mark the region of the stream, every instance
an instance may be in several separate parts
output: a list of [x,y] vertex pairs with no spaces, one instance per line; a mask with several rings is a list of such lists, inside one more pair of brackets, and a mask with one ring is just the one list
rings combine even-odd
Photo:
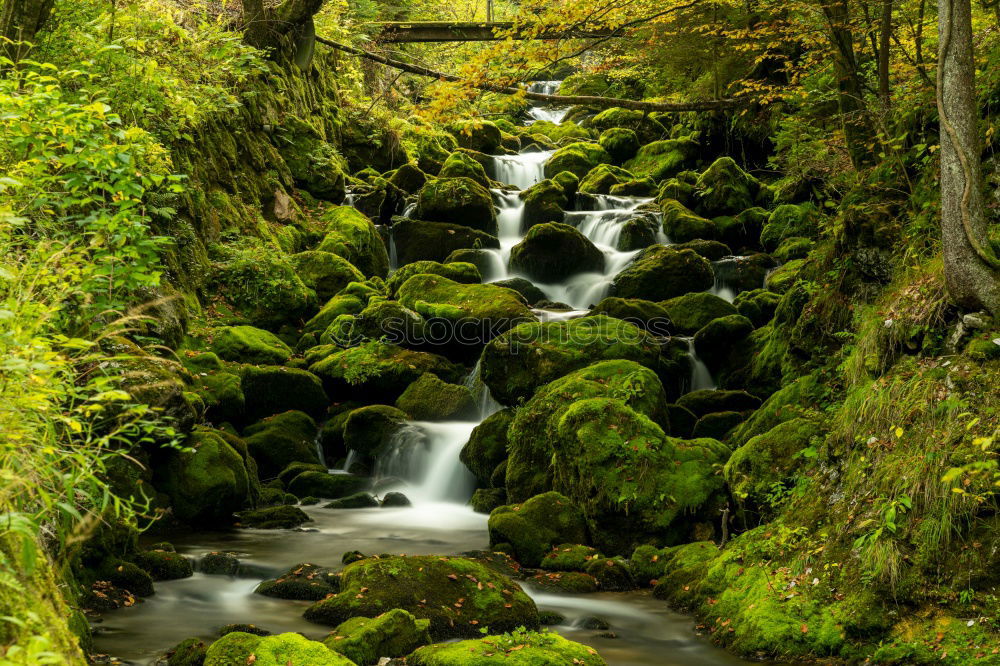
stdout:
[[[253,623],[274,633],[294,631],[316,640],[325,637],[331,629],[305,621],[301,613],[309,603],[270,598],[252,593],[260,581],[276,577],[297,563],[307,562],[338,567],[343,552],[357,550],[367,554],[455,554],[488,548],[487,516],[473,512],[467,505],[476,482],[458,458],[474,426],[500,408],[478,380],[478,364],[466,380],[479,402],[480,420],[451,422],[411,422],[400,429],[375,465],[375,483],[379,493],[399,489],[412,500],[412,508],[327,509],[316,506],[302,507],[313,521],[299,530],[180,531],[157,535],[156,540],[170,540],[179,552],[195,560],[212,551],[231,551],[240,558],[241,568],[236,576],[207,575],[196,571],[192,578],[155,583],[156,594],[135,605],[108,613],[95,625],[95,650],[135,664],[152,664],[178,641],[194,636],[212,640],[221,626],[232,623]],[[696,635],[694,619],[669,609],[647,591],[569,596],[525,588],[541,610],[555,610],[566,618],[552,629],[570,639],[595,647],[609,664],[659,666],[748,664]],[[563,284],[537,284],[550,300],[570,306],[568,310],[535,310],[541,320],[562,320],[582,315],[608,294],[612,280],[638,253],[617,250],[621,225],[652,199],[604,196],[577,197],[589,209],[567,212],[565,221],[589,238],[605,255],[603,272],[577,274]],[[516,190],[498,188],[493,192],[498,211],[500,249],[489,250],[492,264],[483,277],[490,282],[516,276],[507,268],[511,250],[523,237],[523,205]],[[552,150],[494,157],[492,177],[520,190],[543,179],[543,167]],[[690,389],[716,388],[711,376],[690,344],[693,366]],[[560,122],[567,110],[536,107],[529,111],[530,121]],[[533,90],[550,93],[558,90],[558,81],[533,83]],[[608,623],[610,630],[586,629],[584,621],[596,617]],[[731,300],[733,295],[721,279],[711,291]]]

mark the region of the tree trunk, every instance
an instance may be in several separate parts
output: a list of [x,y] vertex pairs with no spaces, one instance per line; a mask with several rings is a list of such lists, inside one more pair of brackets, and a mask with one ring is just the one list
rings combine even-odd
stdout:
[[848,149],[853,165],[858,168],[870,162],[873,137],[868,116],[864,107],[861,81],[854,49],[853,35],[849,23],[850,16],[847,0],[820,0],[820,4],[829,24],[830,37],[834,52],[834,61],[839,87],[838,104]]
[[28,52],[37,34],[47,20],[51,12],[55,0],[5,0],[0,11],[0,56],[6,57],[15,62],[24,57]]
[[880,41],[878,53],[879,96],[885,108],[890,107],[890,43],[893,29],[892,22],[893,0],[883,0],[880,30]]
[[[302,28],[312,22],[312,16],[320,10],[324,0],[285,0],[275,7],[267,8],[263,0],[242,0],[244,20],[244,38],[247,43],[258,48],[274,48],[280,45],[283,37],[289,34],[312,34],[312,27]],[[297,49],[301,51],[310,45],[298,44]]]
[[938,0],[940,33],[937,101],[941,126],[941,211],[942,239],[945,277],[950,296],[957,305],[972,309],[986,308],[994,314],[1000,314],[1000,263],[989,244],[983,195],[980,158],[981,144],[978,129],[978,111],[975,91],[971,12],[971,0]]

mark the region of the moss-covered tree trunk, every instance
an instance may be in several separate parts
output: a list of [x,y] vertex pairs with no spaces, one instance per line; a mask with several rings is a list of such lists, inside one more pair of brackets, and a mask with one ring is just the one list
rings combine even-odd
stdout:
[[6,57],[15,62],[25,56],[30,48],[29,43],[33,41],[39,31],[48,19],[55,0],[4,0],[0,12],[0,55]]
[[323,4],[323,0],[286,0],[275,6],[270,6],[263,0],[243,0],[244,26],[244,36],[247,43],[262,49],[279,47],[285,35],[312,34],[312,17],[319,11]]
[[971,309],[986,308],[995,314],[1000,314],[1000,263],[989,242],[983,194],[980,158],[981,144],[978,129],[978,109],[975,88],[971,12],[971,0],[939,0],[939,34],[938,103],[941,126],[941,223],[945,276],[950,295],[957,304]]
[[829,36],[834,53],[834,62],[839,88],[838,104],[846,140],[851,159],[856,168],[871,162],[871,153],[872,133],[869,119],[863,101],[863,94],[858,64],[854,48],[854,37],[850,25],[850,13],[847,0],[819,0],[828,24]]

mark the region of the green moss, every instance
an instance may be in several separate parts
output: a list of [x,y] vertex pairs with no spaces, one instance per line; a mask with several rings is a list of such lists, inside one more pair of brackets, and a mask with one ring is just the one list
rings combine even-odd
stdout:
[[479,119],[469,119],[454,123],[449,129],[461,147],[485,153],[495,153],[501,145],[502,137],[501,129],[491,121]]
[[227,372],[196,373],[195,384],[198,393],[205,407],[205,417],[208,421],[217,423],[232,422],[238,422],[242,419],[245,412],[245,397],[243,392],[241,379],[239,375]]
[[713,320],[718,318],[737,314],[737,310],[732,304],[713,294],[706,292],[696,292],[683,295],[666,301],[661,304],[668,316],[671,324],[671,330],[677,333],[690,335],[695,333]]
[[396,169],[389,178],[389,182],[396,187],[409,194],[414,194],[424,185],[428,177],[419,167],[413,164],[404,164]]
[[659,548],[649,545],[640,545],[633,552],[629,560],[631,570],[637,582],[641,585],[653,585],[664,573],[667,561],[667,553],[672,550],[668,548]]
[[474,417],[478,411],[472,394],[468,386],[446,383],[432,373],[425,373],[408,387],[396,402],[396,406],[415,420],[461,420]]
[[754,329],[751,321],[739,314],[731,314],[713,320],[697,331],[694,337],[694,343],[698,356],[703,360],[710,370],[717,371],[726,366],[728,360],[734,352],[738,352],[739,343],[748,338]]
[[317,250],[335,254],[345,259],[367,277],[376,276],[385,277],[388,271],[388,255],[385,245],[371,220],[359,211],[349,206],[339,206],[325,210],[318,221],[326,233]]
[[316,415],[321,413],[329,406],[330,402],[319,379],[314,375],[304,370],[279,366],[256,366],[244,365],[239,369],[242,390],[245,397],[245,408],[247,413],[259,417],[292,410],[296,410]]
[[580,572],[539,572],[527,580],[532,586],[548,591],[552,591],[558,594],[591,594],[599,591],[598,580],[589,574]]
[[571,120],[565,120],[561,123],[557,124],[547,121],[537,121],[528,128],[528,133],[522,139],[522,143],[526,145],[528,140],[538,142],[539,137],[545,140],[539,144],[543,149],[550,149],[555,144],[582,139],[591,139],[591,133]]
[[345,446],[348,451],[353,451],[365,460],[370,460],[386,445],[391,437],[407,419],[408,415],[399,409],[385,405],[369,405],[351,411],[347,417],[343,427],[343,437]]
[[298,497],[306,497],[310,496],[328,499],[337,499],[351,495],[367,488],[371,484],[369,479],[348,474],[330,474],[326,472],[312,471],[305,471],[293,478],[288,485],[288,491]]
[[765,325],[773,318],[780,299],[780,295],[762,288],[743,292],[736,296],[733,303],[738,313],[748,318],[755,327],[759,328]]
[[476,512],[489,515],[493,510],[507,503],[506,491],[502,488],[480,488],[475,490],[472,497],[469,502],[470,507]]
[[190,638],[182,641],[173,647],[167,654],[166,666],[202,666],[206,655],[207,649],[205,642],[197,638]]
[[[762,230],[769,217],[769,211],[759,207],[754,207],[741,212],[739,214],[716,217],[713,221],[718,231],[720,239],[735,250],[757,247]],[[741,250],[739,254],[745,254]]]
[[602,557],[596,549],[589,546],[569,543],[555,545],[542,559],[539,567],[548,571],[574,571],[581,572],[585,570],[592,560]]
[[624,167],[638,177],[649,177],[656,181],[671,178],[692,165],[693,160],[697,157],[699,150],[698,144],[690,138],[659,140],[642,146],[638,151],[635,157],[625,162]]
[[614,127],[604,130],[601,134],[599,140],[600,145],[606,150],[616,164],[622,164],[635,156],[641,146],[635,131],[630,128]]
[[692,432],[692,438],[710,438],[720,440],[725,440],[730,432],[741,423],[745,420],[745,416],[738,412],[728,411],[705,414],[697,422]]
[[412,654],[407,661],[415,666],[491,666],[495,665],[534,666],[571,666],[575,665],[602,666],[606,663],[592,648],[570,641],[554,633],[529,633],[519,632],[513,635],[493,636],[472,640],[423,647]]
[[591,560],[587,565],[585,571],[596,580],[599,588],[604,591],[619,592],[630,591],[637,587],[628,562],[621,557],[611,558],[598,557]]
[[328,648],[345,656],[360,666],[374,666],[383,657],[395,658],[404,657],[418,648],[432,642],[428,631],[429,621],[416,619],[413,615],[402,609],[395,609],[374,618],[358,617],[350,619],[335,628],[323,642]]
[[399,219],[391,226],[399,264],[403,265],[422,260],[444,262],[452,252],[461,249],[500,248],[499,240],[492,234],[465,226],[465,222],[455,224],[408,219]]
[[800,237],[790,237],[783,240],[776,250],[773,253],[774,258],[781,263],[785,263],[797,259],[804,259],[813,247],[814,243],[811,239]]
[[585,194],[609,194],[612,186],[635,179],[633,174],[625,169],[608,164],[599,164],[588,172],[579,184],[578,191]]
[[982,363],[1000,358],[1000,332],[995,331],[984,338],[976,338],[970,341],[966,346],[964,354],[974,360]]
[[495,235],[497,231],[496,215],[490,192],[482,185],[468,177],[449,177],[429,181],[420,191],[414,216],[420,220],[457,224]]
[[315,291],[321,301],[330,299],[350,283],[364,281],[364,275],[356,267],[343,257],[331,252],[314,250],[291,255],[289,259],[299,277],[306,286]]
[[254,593],[274,598],[303,601],[318,601],[340,590],[340,574],[330,569],[307,563],[303,563],[294,566],[277,578],[263,581],[255,588]]
[[524,210],[522,223],[524,228],[529,228],[535,225],[550,222],[562,222],[565,216],[564,210],[570,207],[570,198],[565,187],[554,179],[547,178],[532,186],[522,191],[519,195],[524,202]]
[[490,545],[511,544],[513,557],[525,566],[537,567],[554,545],[565,543],[579,543],[587,541],[587,529],[582,512],[571,500],[555,492],[548,492],[531,498],[520,504],[499,507],[490,514],[489,524]]
[[600,360],[625,359],[654,368],[659,367],[660,345],[652,336],[633,324],[601,315],[596,315],[561,322],[525,323],[496,338],[485,347],[481,360],[481,377],[495,399],[505,404],[512,405],[530,398],[537,388],[567,374]]
[[290,347],[274,334],[252,326],[243,325],[214,329],[211,333],[210,349],[221,358],[228,361],[268,365],[280,365],[288,361],[293,353]]
[[395,271],[386,284],[390,294],[396,294],[399,288],[411,277],[418,274],[437,275],[464,284],[472,284],[482,282],[480,271],[475,265],[465,262],[455,262],[441,263],[434,261],[417,261],[401,267]]
[[136,555],[135,563],[148,572],[155,581],[179,579],[189,577],[194,574],[190,560],[175,552],[151,549]]
[[338,154],[334,146],[324,140],[322,134],[308,123],[293,116],[286,119],[282,126],[283,131],[279,136],[279,152],[296,184],[316,198],[338,202],[343,199],[345,192],[345,170],[347,166],[346,160]]
[[296,527],[310,520],[307,514],[297,507],[288,505],[280,505],[241,512],[237,516],[242,527],[262,529],[288,529]]
[[172,451],[163,471],[162,488],[170,497],[174,515],[181,521],[199,524],[226,524],[231,522],[233,513],[241,508],[247,502],[250,485],[247,469],[241,456],[216,432],[206,429],[198,429],[190,434],[186,443],[193,451],[187,452]]
[[795,237],[814,239],[819,235],[819,228],[821,221],[821,213],[811,202],[798,205],[786,204],[778,206],[770,215],[766,224],[763,228],[760,237],[760,244],[768,251],[775,251],[784,240]]
[[666,335],[669,329],[667,325],[670,318],[666,310],[662,305],[649,301],[638,299],[630,299],[611,297],[604,299],[590,310],[590,315],[602,314],[612,318],[619,319],[640,327],[656,335]]
[[724,468],[724,475],[734,495],[742,501],[747,501],[756,506],[763,506],[774,484],[785,482],[802,464],[795,459],[795,454],[809,446],[814,438],[821,434],[821,429],[814,419],[796,418],[777,425],[765,433],[751,438],[746,443],[735,450]]
[[372,494],[365,492],[359,492],[330,502],[324,505],[324,508],[331,509],[348,509],[375,508],[380,506],[379,502]]
[[599,272],[603,269],[605,261],[604,254],[576,228],[559,221],[533,225],[528,231],[523,240],[512,248],[510,256],[510,267],[512,271],[524,274],[527,278],[544,283],[554,283],[563,281],[576,274],[584,272]]
[[449,156],[445,161],[439,174],[440,178],[469,178],[485,188],[489,188],[491,184],[483,166],[467,154],[461,151],[456,151]]
[[697,239],[713,240],[718,237],[718,230],[713,222],[697,215],[677,201],[670,199],[664,199],[660,204],[664,232],[671,241],[681,243]]
[[319,463],[314,442],[318,430],[313,419],[303,412],[292,410],[268,417],[246,428],[243,433],[249,452],[257,462],[260,476],[264,479],[274,478],[293,462],[299,462],[315,464]]
[[771,272],[767,277],[765,281],[765,289],[776,293],[783,294],[790,290],[798,278],[800,272],[804,266],[806,261],[805,259],[797,259],[788,262]]
[[477,478],[481,485],[488,486],[493,472],[499,464],[507,458],[507,430],[513,418],[513,411],[509,409],[503,409],[489,416],[472,431],[469,440],[460,453],[460,460]]
[[243,632],[234,632],[226,635],[212,644],[206,653],[205,666],[232,666],[239,664],[252,663],[256,666],[278,666],[318,664],[333,666],[348,666],[354,663],[348,659],[330,650],[321,643],[309,640],[299,634],[286,633],[263,637]]
[[603,163],[608,164],[614,160],[598,143],[574,142],[559,149],[545,162],[544,173],[546,178],[551,178],[563,171],[568,171],[582,179],[596,166]]
[[479,562],[467,558],[427,556],[408,557],[393,556],[365,559],[348,565],[343,571],[341,592],[312,605],[305,612],[306,619],[323,624],[337,625],[354,617],[372,617],[396,608],[408,611],[416,618],[430,620],[430,634],[436,639],[478,635],[481,628],[488,628],[494,631],[509,631],[521,626],[534,629],[538,627],[538,615],[534,604],[516,583]]
[[739,167],[731,157],[721,157],[700,175],[695,186],[698,191],[698,199],[697,212],[710,218],[726,215],[734,215],[759,205],[765,206],[769,203],[772,196],[771,192],[754,177]]
[[637,255],[633,262],[616,276],[613,285],[613,295],[622,298],[634,298],[655,301],[664,301],[687,293],[709,290],[714,284],[714,272],[710,262],[689,249],[679,250],[657,245],[644,250]]
[[611,186],[609,193],[614,196],[639,197],[655,197],[658,191],[654,180],[649,177],[642,177],[622,182]]
[[320,311],[305,324],[304,333],[323,333],[337,317],[343,314],[358,314],[363,310],[371,296],[375,295],[374,290],[362,297],[342,292],[333,297],[322,307]]
[[577,175],[569,171],[561,171],[550,178],[555,184],[562,188],[567,197],[572,200],[578,190],[580,179]]

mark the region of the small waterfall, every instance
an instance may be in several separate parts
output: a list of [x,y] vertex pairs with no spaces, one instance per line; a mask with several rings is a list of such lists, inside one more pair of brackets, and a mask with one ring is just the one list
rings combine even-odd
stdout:
[[349,450],[342,468],[335,468],[329,469],[329,473],[334,474],[349,474],[351,467],[355,461],[356,455],[354,450]]
[[[564,119],[568,112],[570,107],[551,107],[535,106],[530,108],[527,112],[529,119],[526,124],[530,125],[537,121],[547,121],[556,124],[560,124]],[[530,84],[527,88],[529,92],[539,93],[549,95],[557,94],[562,82],[557,81],[537,81]]]
[[689,382],[689,391],[693,391],[718,388],[705,363],[699,358],[696,352],[693,338],[686,338],[688,349],[688,353],[692,362],[692,367],[691,376]]
[[459,459],[459,455],[478,422],[410,422],[397,430],[390,439],[385,454],[378,457],[375,468],[375,479],[399,479],[406,484],[402,489],[413,503],[446,502],[466,503],[469,499],[475,487],[475,478]]
[[474,367],[465,380],[465,385],[472,393],[479,411],[480,418],[484,420],[493,414],[501,410],[502,406],[493,398],[489,389],[482,380],[481,375],[481,358],[477,360]]
[[713,262],[713,268],[715,282],[710,292],[731,303],[735,299],[736,293],[735,289],[730,285],[738,270],[738,264],[741,257],[731,256],[717,261]]
[[555,151],[544,151],[524,152],[514,155],[492,155],[494,178],[499,181],[521,189],[527,189],[544,179],[544,164],[552,156]]

